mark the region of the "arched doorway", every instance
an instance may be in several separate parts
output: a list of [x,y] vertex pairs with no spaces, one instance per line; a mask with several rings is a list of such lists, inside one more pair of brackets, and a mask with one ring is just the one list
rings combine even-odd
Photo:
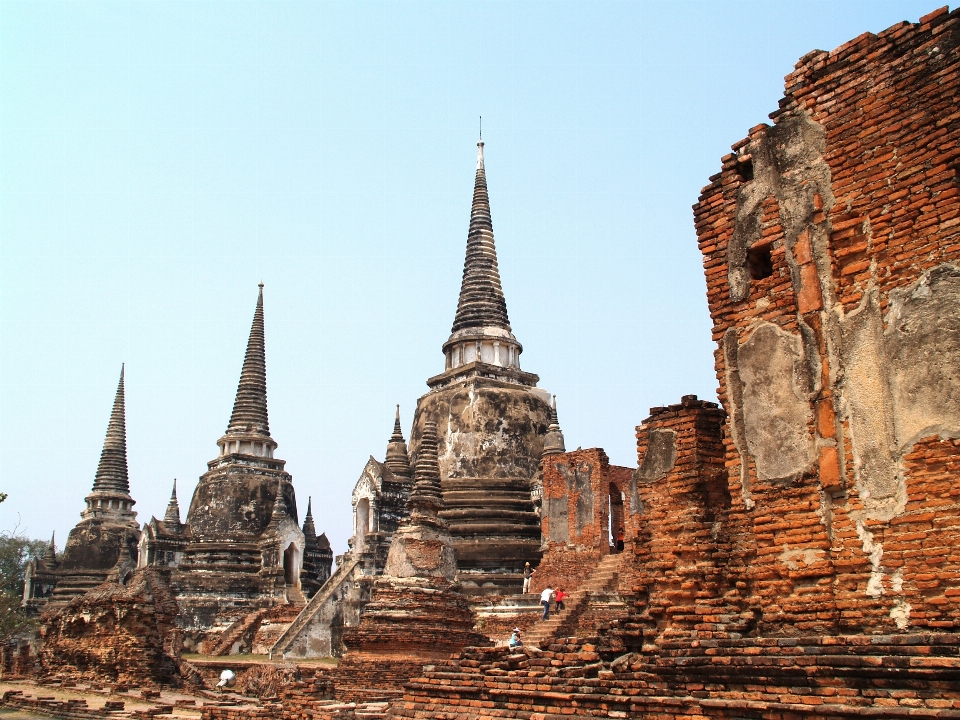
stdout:
[[609,486],[609,532],[613,552],[618,552],[623,548],[619,548],[617,543],[619,531],[624,527],[624,496],[619,486],[615,483],[611,482]]
[[284,579],[287,586],[297,586],[299,583],[299,552],[297,546],[292,541],[284,551],[283,556]]
[[369,531],[370,524],[370,503],[369,498],[363,498],[357,503],[355,519],[356,518],[355,534],[358,540],[362,540]]

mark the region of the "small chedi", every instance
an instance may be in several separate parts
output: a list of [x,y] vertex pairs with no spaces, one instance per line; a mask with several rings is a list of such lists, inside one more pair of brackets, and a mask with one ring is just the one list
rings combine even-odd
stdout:
[[27,564],[24,597],[25,605],[37,613],[48,605],[61,606],[103,583],[112,572],[124,578],[135,568],[140,530],[133,507],[135,502],[131,496],[127,463],[124,382],[124,370],[122,370],[92,491],[85,499],[86,506],[81,521],[71,530],[61,557],[57,559],[53,538],[45,558]]
[[415,483],[407,503],[410,514],[394,534],[384,573],[375,583],[371,601],[365,605],[359,626],[345,632],[343,638],[348,650],[338,669],[338,697],[345,699],[361,697],[371,684],[382,687],[385,666],[391,667],[390,680],[398,691],[400,682],[417,673],[420,665],[431,661],[447,659],[451,654],[468,646],[489,645],[486,636],[474,630],[475,618],[467,600],[455,585],[457,566],[454,543],[446,522],[440,516],[443,507],[437,451],[436,425],[428,422],[425,427],[416,467]]
[[[693,208],[713,329],[719,404],[684,395],[678,403],[653,408],[636,431],[637,468],[613,466],[601,447],[567,451],[555,404],[518,365],[520,347],[510,328],[497,272],[481,142],[464,277],[444,372],[431,380],[415,411],[408,453],[397,415],[384,463],[370,458],[352,496],[355,534],[331,575],[311,518],[299,530],[293,489],[267,429],[260,296],[234,417],[181,525],[175,491],[165,517],[136,530],[126,474],[122,380],[89,507],[60,558],[54,546],[29,568],[24,603],[44,614],[39,672],[122,678],[136,672],[173,684],[192,674],[179,659],[179,642],[224,652],[265,646],[277,661],[342,655],[339,667],[301,663],[301,678],[255,708],[204,707],[203,720],[376,717],[441,719],[592,717],[756,718],[960,717],[960,585],[956,560],[960,431],[960,10],[942,10],[801,58],[771,119],[735,144]],[[567,591],[564,610],[541,621],[537,594],[548,586]],[[104,539],[95,554],[71,554],[75,534]],[[519,594],[520,571],[527,560],[537,567],[529,594]],[[1,668],[25,669],[32,655],[4,653]],[[231,502],[255,500],[256,518],[239,518]],[[506,647],[505,636],[514,626],[522,629],[524,647]]]

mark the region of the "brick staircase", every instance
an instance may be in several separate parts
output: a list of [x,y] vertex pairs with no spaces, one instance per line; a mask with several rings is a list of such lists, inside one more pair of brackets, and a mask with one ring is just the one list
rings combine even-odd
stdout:
[[549,644],[554,638],[572,634],[577,628],[580,618],[588,608],[593,598],[601,602],[610,603],[611,591],[616,588],[623,554],[612,554],[604,557],[579,588],[571,593],[564,601],[565,609],[561,612],[553,612],[548,620],[540,622],[523,635],[524,644],[542,648]]

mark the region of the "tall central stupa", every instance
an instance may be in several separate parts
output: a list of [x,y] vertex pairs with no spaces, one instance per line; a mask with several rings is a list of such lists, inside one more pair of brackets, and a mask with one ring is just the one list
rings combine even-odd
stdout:
[[520,592],[523,563],[538,559],[541,539],[539,518],[534,509],[530,488],[539,472],[544,440],[550,420],[550,395],[536,386],[539,376],[520,370],[521,345],[512,332],[500,280],[490,211],[482,139],[478,144],[476,176],[461,290],[451,334],[442,347],[445,358],[445,372],[426,381],[430,391],[419,399],[411,436],[411,457],[416,457],[426,422],[436,422],[444,509],[440,515],[449,525],[457,556],[458,579],[466,593]]

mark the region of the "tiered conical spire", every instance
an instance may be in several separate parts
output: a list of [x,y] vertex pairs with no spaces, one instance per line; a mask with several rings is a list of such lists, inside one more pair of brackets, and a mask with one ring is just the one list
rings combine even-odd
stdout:
[[278,488],[272,513],[271,522],[282,520],[290,514],[284,498],[284,487],[285,483],[281,481]]
[[302,529],[307,544],[315,544],[317,539],[314,521],[312,514],[312,497],[308,497],[308,505],[306,514]]
[[124,367],[122,366],[120,378],[93,487],[93,492],[116,492],[129,495],[129,484],[126,445],[124,380]]
[[265,361],[264,319],[263,306],[263,283],[260,283],[257,303],[233,410],[227,430],[227,434],[251,434],[270,437],[268,418]]
[[393,433],[389,440],[384,464],[397,476],[410,478],[410,466],[407,447],[401,430],[399,405],[397,405],[395,422]]
[[441,492],[440,473],[438,458],[438,443],[436,422],[431,421],[425,421],[417,458],[414,486],[408,501],[408,506],[413,513],[434,515],[445,506]]
[[57,565],[55,539],[55,530],[51,537],[50,544],[43,557],[43,562],[48,568]]
[[483,151],[484,144],[482,138],[478,143],[478,155],[474,194],[461,289],[452,332],[468,328],[481,327],[499,327],[510,331],[505,299],[501,287],[485,174]]
[[553,395],[550,417],[550,424],[544,439],[544,443],[543,456],[565,453],[565,441],[559,424],[556,405],[556,395]]
[[180,525],[180,512],[177,495],[176,482],[174,478],[172,494],[164,517],[164,522],[169,524]]

